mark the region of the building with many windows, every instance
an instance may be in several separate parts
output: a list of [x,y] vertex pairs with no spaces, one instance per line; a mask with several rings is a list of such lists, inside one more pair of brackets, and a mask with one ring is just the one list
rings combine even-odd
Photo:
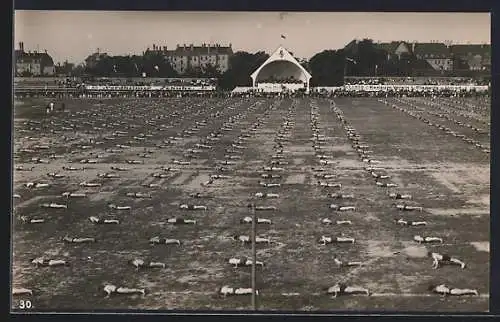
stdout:
[[171,50],[168,50],[167,46],[158,46],[153,44],[152,48],[147,48],[143,55],[154,54],[159,54],[165,57],[175,71],[180,75],[186,74],[190,71],[203,71],[211,68],[221,73],[225,72],[229,67],[229,59],[233,53],[231,45],[225,46],[218,44],[203,44],[199,46],[182,44],[184,45],[177,45],[175,49]]
[[164,50],[167,59],[175,71],[181,75],[190,70],[204,70],[208,68],[213,68],[220,73],[224,73],[229,67],[229,59],[233,53],[231,45],[227,46],[223,46],[219,44],[203,44],[200,46],[195,46],[191,44],[189,45],[177,45],[176,50]]

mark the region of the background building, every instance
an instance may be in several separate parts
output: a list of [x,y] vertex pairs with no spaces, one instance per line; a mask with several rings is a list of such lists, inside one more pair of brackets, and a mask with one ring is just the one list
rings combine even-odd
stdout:
[[[491,45],[481,44],[451,44],[451,42],[429,42],[425,43],[402,41],[395,41],[383,43],[373,43],[374,49],[368,49],[371,40],[367,39],[360,41],[355,39],[347,44],[343,50],[350,57],[356,57],[362,60],[374,60],[369,64],[375,64],[379,67],[378,70],[382,74],[405,76],[410,76],[414,74],[432,76],[462,74],[472,75],[471,72],[487,72],[491,70]],[[364,50],[364,54],[359,53]],[[360,66],[364,63],[360,61]],[[364,48],[359,47],[363,44]],[[366,58],[370,56],[375,58]]]
[[98,51],[95,53],[94,53],[86,58],[85,61],[85,65],[89,68],[95,68],[99,62],[100,61],[105,58],[108,57],[107,53],[102,53]]
[[55,76],[55,68],[54,63],[52,57],[48,54],[46,50],[42,53],[37,51],[31,52],[25,52],[23,42],[19,42],[19,49],[15,50],[15,76]]

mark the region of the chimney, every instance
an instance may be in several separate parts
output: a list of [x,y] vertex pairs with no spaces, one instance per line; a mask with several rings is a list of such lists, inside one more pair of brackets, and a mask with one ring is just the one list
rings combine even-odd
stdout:
[[24,52],[24,43],[23,42],[19,42],[19,48],[21,52]]

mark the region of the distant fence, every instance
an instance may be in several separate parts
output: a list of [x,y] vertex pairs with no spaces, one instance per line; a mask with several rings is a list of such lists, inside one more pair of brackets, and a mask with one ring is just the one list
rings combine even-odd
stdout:
[[184,91],[187,92],[212,92],[216,90],[216,86],[115,86],[93,85],[86,85],[78,87],[67,87],[52,85],[24,85],[20,86],[14,86],[14,93],[79,93],[94,92],[168,92]]

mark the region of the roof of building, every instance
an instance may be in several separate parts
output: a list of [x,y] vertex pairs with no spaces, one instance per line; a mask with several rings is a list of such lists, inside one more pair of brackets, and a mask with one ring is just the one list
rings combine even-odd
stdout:
[[54,64],[52,57],[47,53],[45,52],[41,53],[37,52],[25,52],[21,50],[16,50],[15,52],[16,60],[19,59],[23,59],[24,62],[29,62],[35,60],[39,60],[41,64],[45,65],[46,66],[53,66]]
[[443,43],[415,43],[414,46],[413,51],[415,55],[420,56],[424,58],[451,58],[451,53],[450,48]]
[[391,54],[395,53],[396,50],[400,44],[405,43],[409,50],[413,49],[411,48],[413,47],[409,44],[403,41],[393,41],[389,43],[379,43],[375,44],[377,48],[381,49]]
[[344,51],[354,55],[356,54],[358,50],[358,46],[359,40],[355,39],[351,40],[350,42],[343,47]]
[[452,53],[456,55],[465,56],[472,55],[476,55],[478,54],[482,56],[491,56],[491,45],[487,44],[458,44],[456,45],[452,45],[450,48]]
[[211,45],[211,46],[206,45],[198,46],[188,45],[190,46],[178,46],[175,50],[171,50],[167,51],[167,55],[176,56],[194,56],[214,54],[221,55],[232,55],[233,51],[231,46],[215,46]]

